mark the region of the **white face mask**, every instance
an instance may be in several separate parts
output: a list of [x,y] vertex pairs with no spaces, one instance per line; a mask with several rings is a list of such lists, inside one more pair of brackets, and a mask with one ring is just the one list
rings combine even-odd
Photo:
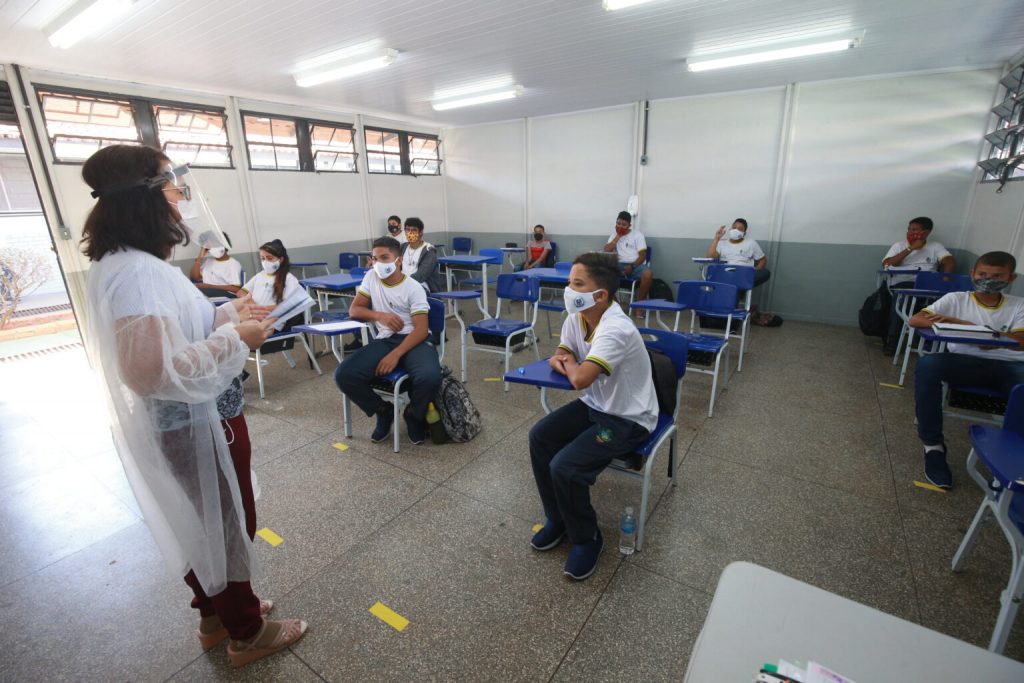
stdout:
[[212,247],[207,250],[209,255],[216,259],[222,258],[226,253],[226,248],[222,247]]
[[566,286],[563,293],[566,311],[571,314],[578,313],[593,307],[596,303],[594,296],[598,290],[591,292],[578,292]]
[[268,275],[275,274],[278,270],[280,266],[280,261],[275,261],[261,260],[261,265],[264,272]]
[[729,239],[733,241],[739,241],[745,238],[745,232],[735,228],[729,229]]
[[373,265],[374,270],[381,280],[385,279],[391,276],[397,269],[397,264],[394,262],[390,262],[386,263],[377,261]]

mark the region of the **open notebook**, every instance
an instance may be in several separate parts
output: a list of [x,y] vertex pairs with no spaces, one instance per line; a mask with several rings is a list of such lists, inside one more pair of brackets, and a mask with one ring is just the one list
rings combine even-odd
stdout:
[[315,305],[315,301],[310,297],[304,289],[298,289],[290,296],[286,298],[279,304],[275,307],[268,317],[272,317],[277,319],[274,325],[274,329],[280,331],[284,327],[288,320],[304,312]]

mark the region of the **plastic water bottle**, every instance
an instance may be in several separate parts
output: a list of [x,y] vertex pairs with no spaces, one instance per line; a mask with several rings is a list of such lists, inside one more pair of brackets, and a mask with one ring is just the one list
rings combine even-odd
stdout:
[[633,554],[635,550],[636,540],[636,520],[633,508],[627,506],[622,515],[620,521],[620,528],[619,551],[624,555],[628,556]]

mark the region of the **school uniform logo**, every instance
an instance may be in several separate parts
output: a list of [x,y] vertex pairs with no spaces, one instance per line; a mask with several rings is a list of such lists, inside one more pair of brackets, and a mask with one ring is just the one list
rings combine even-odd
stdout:
[[606,427],[599,430],[595,436],[597,442],[604,444],[610,442],[613,436],[613,433],[611,429]]

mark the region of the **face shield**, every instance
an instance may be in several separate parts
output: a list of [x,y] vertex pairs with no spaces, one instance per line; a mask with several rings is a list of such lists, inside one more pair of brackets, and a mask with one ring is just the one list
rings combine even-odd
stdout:
[[160,176],[149,180],[167,184],[163,188],[170,202],[176,204],[182,222],[188,230],[192,239],[202,247],[213,249],[220,247],[229,248],[228,241],[224,235],[210,207],[205,194],[200,186],[199,181],[186,165],[169,169]]

